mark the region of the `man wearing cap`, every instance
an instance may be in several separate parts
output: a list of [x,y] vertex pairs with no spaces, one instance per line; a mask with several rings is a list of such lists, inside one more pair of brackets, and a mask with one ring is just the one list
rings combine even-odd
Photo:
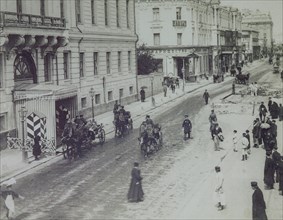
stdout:
[[264,169],[264,177],[265,189],[269,190],[274,188],[274,179],[275,169],[276,165],[273,159],[270,151],[267,151],[266,153],[266,157]]
[[219,151],[220,149],[220,136],[222,136],[223,138],[222,131],[222,130],[218,123],[215,123],[215,126],[212,132],[214,144],[215,151]]
[[141,172],[139,168],[139,163],[135,162],[134,165],[134,167],[131,172],[131,180],[130,187],[128,193],[128,201],[131,202],[138,202],[143,201],[144,193],[142,187],[142,182]]
[[260,106],[259,107],[259,115],[261,122],[264,122],[265,120],[265,115],[266,117],[267,110],[264,104],[264,102],[261,102]]
[[208,91],[206,89],[203,95],[204,100],[205,98],[205,104],[207,105],[208,104],[208,100],[210,96],[209,95]]
[[251,181],[251,186],[254,191],[253,195],[252,196],[252,216],[253,220],[267,220],[267,216],[265,211],[266,207],[266,205],[264,199],[263,194],[260,188],[258,187],[257,182],[253,181],[252,183]]
[[185,115],[185,118],[182,125],[184,132],[184,140],[190,139],[190,135],[192,127],[192,123],[191,122],[188,118],[188,115]]
[[223,175],[219,166],[216,166],[215,169],[216,173],[215,190],[217,202],[217,206],[219,211],[224,209],[225,203],[225,199],[223,187],[224,179]]

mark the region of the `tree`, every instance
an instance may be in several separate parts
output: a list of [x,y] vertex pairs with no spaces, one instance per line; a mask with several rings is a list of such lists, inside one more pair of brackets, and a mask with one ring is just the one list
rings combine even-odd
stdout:
[[137,48],[137,59],[138,71],[138,75],[147,75],[156,71],[158,67],[158,60],[154,59],[152,53],[149,48],[146,47],[145,44],[143,44]]

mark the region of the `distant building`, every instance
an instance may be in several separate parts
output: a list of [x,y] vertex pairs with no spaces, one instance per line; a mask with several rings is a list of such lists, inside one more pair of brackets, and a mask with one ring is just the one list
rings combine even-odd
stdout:
[[[25,135],[31,138],[38,134],[49,139],[59,137],[67,119],[72,118],[81,112],[87,117],[91,116],[92,99],[94,106],[94,112],[97,113],[112,109],[115,100],[121,100],[127,102],[136,98],[137,91],[136,86],[136,49],[135,45],[137,38],[135,31],[134,0],[59,0],[55,1],[41,0],[34,1],[22,0],[0,0],[0,124],[0,138],[5,142],[5,137],[8,132],[13,136],[17,133],[21,137],[21,120],[19,116],[19,111],[24,104],[28,108],[24,126]],[[95,89],[92,98],[90,92],[91,88]]]
[[243,26],[242,29],[242,38],[243,54],[245,55],[245,59],[249,61],[251,61],[256,60],[260,58],[260,53],[259,36],[259,32],[249,27],[245,26]]
[[264,13],[258,10],[254,11],[249,10],[245,10],[242,12],[243,16],[242,24],[251,28],[258,31],[259,33],[259,45],[261,46],[262,52],[265,55],[272,51],[273,47],[273,22],[270,14]]

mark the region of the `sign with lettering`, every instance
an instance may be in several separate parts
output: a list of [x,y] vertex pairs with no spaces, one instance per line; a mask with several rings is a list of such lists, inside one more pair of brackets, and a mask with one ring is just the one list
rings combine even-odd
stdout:
[[41,99],[48,100],[52,99],[53,92],[41,91],[25,91],[17,90],[19,91],[14,91],[13,96],[13,100],[15,101],[20,100]]

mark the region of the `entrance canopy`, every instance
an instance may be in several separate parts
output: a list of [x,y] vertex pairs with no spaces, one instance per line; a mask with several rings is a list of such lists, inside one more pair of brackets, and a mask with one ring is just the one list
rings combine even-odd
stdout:
[[14,101],[30,99],[45,98],[51,98],[55,100],[63,99],[65,98],[69,98],[77,95],[77,87],[72,85],[65,86],[61,85],[51,85],[53,84],[48,85],[34,84],[30,84],[26,83],[28,84],[22,84],[18,86],[17,87],[13,92],[13,99]]
[[189,58],[199,58],[201,56],[199,54],[195,53],[190,53],[190,54],[186,56]]

